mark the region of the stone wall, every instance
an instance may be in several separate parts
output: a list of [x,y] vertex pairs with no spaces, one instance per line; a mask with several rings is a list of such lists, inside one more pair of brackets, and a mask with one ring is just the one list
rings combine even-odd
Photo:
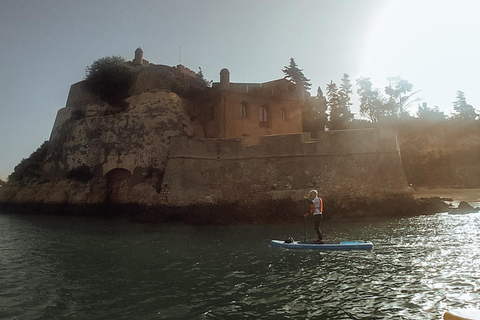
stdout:
[[66,103],[66,107],[70,107],[75,109],[80,108],[89,103],[96,102],[100,100],[100,98],[94,94],[89,91],[86,86],[85,81],[81,81],[70,86],[69,94]]
[[169,77],[173,77],[175,73],[175,68],[170,66],[162,65],[154,65],[152,64],[148,66],[140,69],[137,74],[135,82],[132,87],[130,91],[130,95],[137,95],[143,92],[149,91],[161,88],[165,88],[168,84]]
[[263,138],[259,146],[245,146],[239,139],[227,140],[206,139],[201,141],[180,137],[172,139],[171,152],[162,187],[169,205],[183,206],[198,203],[252,203],[265,200],[288,199],[297,200],[302,198],[310,189],[315,188],[324,196],[339,198],[364,197],[409,192],[408,184],[403,170],[394,131],[361,130],[335,131],[320,133],[318,140],[310,141],[302,134],[268,136]]
[[399,139],[401,146],[403,163],[409,182],[416,186],[436,186],[470,188],[480,188],[480,165],[478,161],[480,154],[480,126],[474,122],[463,122],[450,120],[446,122],[428,125],[424,123],[402,130]]
[[78,111],[84,112],[85,106],[89,104],[103,104],[99,97],[93,94],[86,88],[85,81],[81,81],[72,85],[71,85],[67,99],[66,106],[58,111],[50,136],[50,140],[56,139],[60,129],[65,122],[71,117],[73,112]]
[[71,118],[72,114],[73,108],[69,107],[65,107],[58,110],[55,120],[54,125],[52,129],[49,141],[51,141],[55,140],[58,136],[60,129],[65,122]]
[[190,119],[187,113],[188,102],[174,93],[161,90],[155,90],[135,95],[127,99],[129,106],[125,112],[107,115],[99,115],[103,112],[94,112],[100,105],[85,105],[86,114],[85,118],[68,120],[62,127],[58,139],[52,141],[49,157],[45,166],[45,170],[51,177],[59,173],[64,173],[77,167],[85,165],[92,169],[100,177],[115,168],[123,168],[133,173],[136,167],[151,167],[164,171],[167,161],[170,138],[174,136],[199,137],[203,136],[202,128]]

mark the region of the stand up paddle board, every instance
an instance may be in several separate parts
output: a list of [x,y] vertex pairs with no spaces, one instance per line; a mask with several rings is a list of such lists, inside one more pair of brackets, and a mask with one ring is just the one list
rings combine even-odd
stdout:
[[281,247],[289,249],[303,249],[326,250],[373,250],[373,242],[355,241],[346,241],[333,243],[329,242],[322,244],[318,244],[314,242],[308,242],[294,241],[292,242],[280,240],[271,240],[270,245],[276,247]]
[[479,320],[480,318],[480,310],[474,309],[458,309],[456,310],[448,311],[443,315],[443,319],[446,320]]

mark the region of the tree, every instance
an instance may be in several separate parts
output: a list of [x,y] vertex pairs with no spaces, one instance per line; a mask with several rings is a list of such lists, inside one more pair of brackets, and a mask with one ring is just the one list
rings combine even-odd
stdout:
[[9,183],[25,184],[32,181],[36,181],[40,180],[43,172],[43,166],[46,159],[48,150],[49,142],[45,141],[38,149],[31,154],[29,158],[25,159],[26,158],[22,159],[20,163],[14,168],[14,171],[8,178]]
[[327,86],[327,105],[329,112],[329,123],[330,121],[329,128],[332,129],[342,129],[344,124],[344,120],[342,116],[343,116],[341,109],[341,97],[338,90],[337,86],[332,80]]
[[385,92],[388,97],[387,108],[389,112],[393,116],[409,116],[408,107],[414,102],[419,100],[418,98],[416,99],[410,100],[412,96],[419,92],[411,92],[413,88],[413,84],[397,76],[398,77],[391,77],[387,78],[389,85],[385,87]]
[[310,79],[306,78],[304,74],[303,73],[303,69],[299,69],[293,57],[290,59],[290,63],[288,66],[284,66],[284,69],[281,70],[285,73],[285,78],[295,84],[299,84],[299,83],[303,84],[303,86],[305,90],[309,90],[311,87],[311,83],[309,83]]
[[108,56],[95,61],[91,66],[86,68],[86,77],[85,75],[86,84],[90,91],[98,96],[110,104],[117,107],[122,105],[122,102],[128,95],[129,90],[135,79],[135,68],[123,58],[118,56]]
[[455,119],[466,120],[475,120],[478,116],[478,115],[475,110],[472,106],[466,103],[465,93],[461,91],[457,91],[457,97],[456,95],[457,101],[453,102],[454,108],[454,112],[455,112],[453,116]]
[[176,93],[184,98],[189,99],[193,99],[200,94],[206,91],[212,82],[205,79],[201,68],[199,68],[199,71],[196,75],[196,77],[184,76],[173,76],[167,73],[163,74],[163,88],[171,91]]
[[323,93],[319,86],[317,89],[317,95],[312,99],[307,100],[304,106],[302,114],[303,132],[310,132],[313,138],[317,138],[317,131],[324,131],[328,121],[326,112],[327,108],[327,102]]
[[197,74],[197,78],[200,79],[201,83],[205,86],[203,87],[211,87],[212,81],[207,80],[204,76],[201,67],[199,67],[199,72]]
[[385,105],[385,99],[377,88],[374,89],[370,78],[362,77],[356,80],[358,87],[357,92],[360,97],[360,113],[363,115],[368,117],[370,121],[374,122],[378,122],[382,118],[386,117],[387,111]]
[[342,83],[340,84],[340,88],[339,92],[340,100],[339,108],[340,114],[344,122],[349,122],[353,120],[354,116],[352,113],[350,108],[352,104],[350,101],[351,99],[352,90],[351,88],[352,86],[349,77],[349,75],[345,73],[342,79],[341,78]]
[[422,120],[431,121],[439,121],[444,120],[447,118],[446,117],[443,111],[442,113],[436,105],[432,108],[428,107],[426,102],[422,103],[424,104],[418,106],[417,117]]
[[340,94],[341,102],[342,106],[346,106],[344,107],[349,110],[352,104],[350,101],[350,96],[352,93],[351,87],[352,87],[349,77],[349,75],[345,73],[342,79],[341,78],[342,83],[340,85],[339,96]]

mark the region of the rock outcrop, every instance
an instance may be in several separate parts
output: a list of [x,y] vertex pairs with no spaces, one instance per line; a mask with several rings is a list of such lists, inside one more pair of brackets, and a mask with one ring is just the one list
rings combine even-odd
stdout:
[[162,90],[157,90],[132,96],[127,99],[129,106],[124,112],[113,114],[108,114],[108,108],[105,104],[91,103],[84,106],[85,117],[76,120],[70,119],[65,122],[56,138],[51,141],[51,146],[45,167],[45,174],[51,180],[55,180],[70,171],[83,165],[88,166],[97,178],[101,178],[113,169],[124,169],[133,172],[141,168],[154,168],[164,172],[168,157],[170,138],[174,136],[203,137],[202,128],[188,116],[189,103],[174,93]]

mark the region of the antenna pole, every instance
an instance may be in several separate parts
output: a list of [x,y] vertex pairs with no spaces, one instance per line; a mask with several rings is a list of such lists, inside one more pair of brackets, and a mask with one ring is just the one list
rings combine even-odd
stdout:
[[180,45],[179,54],[179,64],[181,64],[181,47]]

